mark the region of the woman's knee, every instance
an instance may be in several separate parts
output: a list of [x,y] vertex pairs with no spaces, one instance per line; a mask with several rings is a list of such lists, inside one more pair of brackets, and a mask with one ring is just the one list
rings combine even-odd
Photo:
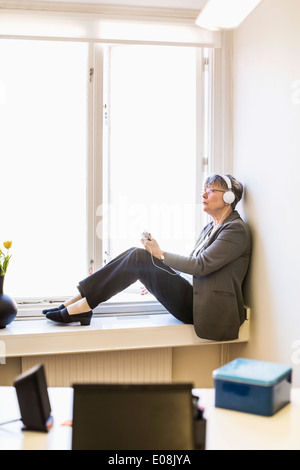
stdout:
[[149,253],[148,253],[146,249],[137,247],[133,247],[128,250],[128,255],[130,259],[130,260],[134,261],[135,264],[140,267],[145,266],[149,264],[149,261],[152,265],[151,261],[151,257]]
[[145,254],[146,250],[143,248],[136,247],[133,247],[129,248],[127,252],[130,254],[131,254],[135,255],[139,257],[143,257]]

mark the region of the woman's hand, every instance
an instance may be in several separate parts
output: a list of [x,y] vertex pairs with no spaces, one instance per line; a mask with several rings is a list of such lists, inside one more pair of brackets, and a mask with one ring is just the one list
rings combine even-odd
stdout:
[[150,240],[142,238],[141,241],[145,248],[152,256],[156,258],[161,259],[161,256],[164,254],[163,250],[161,250],[156,240],[152,238],[151,234],[149,234],[149,236]]

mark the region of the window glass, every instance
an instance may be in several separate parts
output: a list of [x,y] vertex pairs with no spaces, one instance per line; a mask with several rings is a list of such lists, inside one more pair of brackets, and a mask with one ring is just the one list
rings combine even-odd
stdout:
[[87,259],[86,232],[86,177],[87,67],[88,45],[80,43],[45,41],[0,40],[0,115],[1,203],[0,242],[12,239],[11,260],[6,277],[6,291],[17,298],[45,298],[72,295],[78,281],[86,274]]
[[[104,167],[103,178],[87,173],[87,123],[95,125],[88,113],[87,91],[90,77],[88,66],[89,47],[88,43],[22,40],[0,40],[0,125],[1,203],[0,244],[6,240],[12,240],[11,261],[5,281],[5,290],[17,299],[63,299],[73,294],[78,282],[88,274],[88,229],[88,220],[102,216],[93,236],[103,240],[103,261],[106,262],[131,246],[140,246],[140,236],[143,229],[151,232],[163,249],[183,254],[191,253],[196,234],[197,200],[200,165],[197,156],[199,142],[207,155],[209,124],[206,110],[202,125],[199,119],[199,104],[208,110],[210,102],[208,80],[202,84],[198,67],[199,49],[191,47],[130,45],[105,46],[104,82],[95,74],[93,104],[97,109],[95,96],[104,95],[104,129],[97,129],[104,137],[103,153],[96,154],[98,168]],[[93,190],[103,195],[103,204],[92,217],[87,208],[87,191],[92,191],[93,175],[98,186]],[[199,89],[205,96],[199,99]]]
[[139,246],[140,235],[143,230],[148,230],[164,250],[178,252],[182,254],[190,252],[195,239],[196,125],[196,48],[159,46],[115,46],[111,48],[107,104],[107,121],[109,140],[107,158],[107,196],[105,210],[108,217],[103,236],[107,243],[108,260],[130,246]]

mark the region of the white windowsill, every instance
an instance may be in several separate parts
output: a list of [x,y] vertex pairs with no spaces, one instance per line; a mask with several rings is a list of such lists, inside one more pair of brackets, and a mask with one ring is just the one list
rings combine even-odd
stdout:
[[[17,357],[54,354],[122,350],[188,346],[195,345],[218,344],[218,342],[202,339],[196,336],[193,325],[187,325],[180,322],[164,310],[162,306],[157,302],[143,300],[138,304],[130,302],[124,303],[118,298],[114,301],[102,305],[102,315],[94,315],[90,326],[82,326],[78,324],[60,324],[47,320],[43,315],[33,319],[17,319],[5,328],[0,330],[0,341],[5,350],[5,357]],[[239,339],[230,342],[246,342],[249,338],[249,320],[246,320],[240,329]],[[115,315],[112,313],[122,311],[122,315]]]
[[[154,313],[166,313],[166,311],[162,305],[151,294],[143,295],[137,292],[128,290],[118,294],[108,301],[100,305],[94,309],[94,313],[98,313],[103,315],[122,314],[141,314],[149,312]],[[17,320],[27,318],[45,318],[42,314],[43,309],[56,307],[63,302],[62,297],[61,299],[51,303],[35,300],[21,301],[18,305],[18,311]]]

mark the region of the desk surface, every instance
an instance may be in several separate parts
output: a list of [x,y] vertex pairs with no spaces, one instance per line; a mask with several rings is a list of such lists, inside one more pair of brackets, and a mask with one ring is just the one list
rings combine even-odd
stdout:
[[[53,426],[48,433],[26,431],[22,431],[23,423],[19,421],[0,426],[0,450],[66,450],[71,449],[72,428],[63,424],[72,419],[73,397],[73,388],[49,388],[49,397],[52,411],[53,421]],[[16,394],[14,387],[0,387],[0,423],[19,418],[20,416],[19,407]]]
[[200,403],[205,409],[205,416],[207,420],[206,447],[207,450],[300,450],[300,389],[293,389],[291,392],[291,403],[287,405],[271,417],[266,417],[218,408],[214,406],[214,389],[197,389],[197,393],[200,397]]
[[[200,405],[205,408],[205,417],[207,421],[206,450],[245,450],[249,449],[276,450],[287,449],[300,450],[300,389],[293,389],[291,393],[291,403],[278,412],[272,417],[265,417],[233,411],[215,408],[214,403],[214,389],[195,389],[194,391],[200,398]],[[22,422],[15,422],[0,427],[0,450],[56,450],[71,449],[72,428],[66,424],[72,417],[73,390],[69,388],[49,388],[49,394],[54,420],[53,428],[48,433],[22,432]],[[19,418],[19,409],[14,387],[0,387],[0,422]]]

